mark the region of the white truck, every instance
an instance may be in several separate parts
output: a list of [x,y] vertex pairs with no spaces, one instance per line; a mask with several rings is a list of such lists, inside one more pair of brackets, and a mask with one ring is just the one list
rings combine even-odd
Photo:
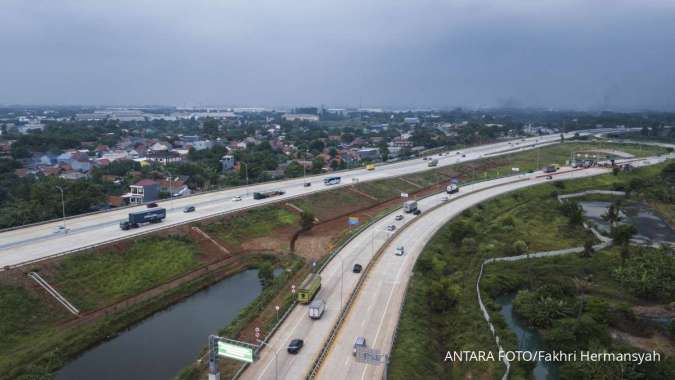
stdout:
[[459,192],[459,188],[457,184],[455,183],[450,183],[446,188],[446,192],[447,194],[451,194]]
[[326,302],[321,299],[316,299],[310,303],[308,310],[309,316],[312,319],[320,319],[325,310],[326,306]]
[[417,203],[416,201],[412,200],[410,201],[406,201],[404,204],[404,212],[409,213],[414,213],[418,210]]

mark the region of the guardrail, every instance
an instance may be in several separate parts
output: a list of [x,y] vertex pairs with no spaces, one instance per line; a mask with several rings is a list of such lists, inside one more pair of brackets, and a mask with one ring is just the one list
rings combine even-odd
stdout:
[[[316,377],[324,360],[328,352],[351,308],[352,304],[354,303],[359,292],[369,273],[388,246],[399,234],[422,217],[413,219],[413,220],[402,227],[389,237],[378,250],[366,266],[362,275],[360,276],[354,289],[350,295],[345,305],[338,316],[338,319],[331,330],[328,337],[325,341],[321,351],[315,360],[313,365],[305,379],[312,379]],[[496,185],[462,194],[452,199],[453,202],[457,200],[476,193],[482,191],[518,182],[530,180],[530,176],[514,181]],[[471,184],[509,177],[522,176],[522,174],[511,175],[476,181]],[[425,213],[433,211],[447,204],[446,201],[428,209]],[[437,193],[421,198],[422,199],[436,195]]]

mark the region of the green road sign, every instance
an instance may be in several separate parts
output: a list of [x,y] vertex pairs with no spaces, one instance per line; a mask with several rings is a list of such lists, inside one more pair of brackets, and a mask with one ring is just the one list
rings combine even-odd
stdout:
[[229,343],[218,341],[218,355],[242,361],[250,363],[254,362],[253,361],[253,349],[246,347]]

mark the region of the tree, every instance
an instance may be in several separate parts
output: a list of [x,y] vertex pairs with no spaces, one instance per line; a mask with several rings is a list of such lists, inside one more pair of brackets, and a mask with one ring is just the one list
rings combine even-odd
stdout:
[[627,224],[623,224],[612,228],[611,235],[613,243],[621,247],[621,251],[622,261],[625,261],[629,254],[629,246],[631,238],[638,232],[635,226]]
[[302,165],[296,161],[292,161],[288,166],[285,172],[285,175],[290,178],[294,178],[299,177],[303,175],[304,171],[303,165]]
[[569,218],[569,225],[579,225],[583,223],[583,209],[577,202],[571,201],[565,201],[560,206],[561,213]]
[[622,220],[621,213],[620,204],[618,201],[611,204],[608,209],[606,213],[601,217],[606,221],[610,224],[610,228],[613,228],[618,222]]
[[379,150],[382,160],[386,162],[388,160],[389,156],[389,150],[386,144],[386,143],[383,142],[379,144]]
[[432,281],[427,291],[427,298],[430,308],[437,312],[446,312],[456,304],[461,293],[461,289],[459,285],[455,284],[448,278],[443,278],[439,280]]
[[582,257],[591,257],[594,252],[593,244],[593,240],[589,238],[584,241],[584,249],[582,252]]
[[272,283],[274,276],[273,271],[273,267],[271,263],[266,261],[262,263],[258,266],[258,277],[260,281],[262,287],[264,288],[268,287]]
[[301,230],[306,231],[310,230],[313,226],[315,218],[313,214],[310,212],[304,211],[301,215],[300,222]]

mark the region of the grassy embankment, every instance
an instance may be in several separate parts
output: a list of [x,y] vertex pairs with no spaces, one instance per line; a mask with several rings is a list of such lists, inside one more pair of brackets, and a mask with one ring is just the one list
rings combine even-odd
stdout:
[[[591,189],[624,189],[633,180],[657,181],[664,165],[616,175],[607,175],[564,182],[547,184],[505,195],[471,208],[440,230],[429,243],[416,264],[401,318],[398,338],[392,357],[390,376],[395,379],[420,378],[462,378],[468,375],[499,378],[503,370],[501,363],[485,362],[473,362],[461,364],[442,363],[446,350],[495,350],[495,343],[478,307],[475,291],[475,283],[481,262],[490,257],[507,256],[526,251],[552,250],[583,245],[589,234],[579,226],[571,226],[558,208],[555,195]],[[515,376],[525,376],[525,368],[515,368]],[[514,337],[508,335],[504,337],[506,345],[515,343]]]

